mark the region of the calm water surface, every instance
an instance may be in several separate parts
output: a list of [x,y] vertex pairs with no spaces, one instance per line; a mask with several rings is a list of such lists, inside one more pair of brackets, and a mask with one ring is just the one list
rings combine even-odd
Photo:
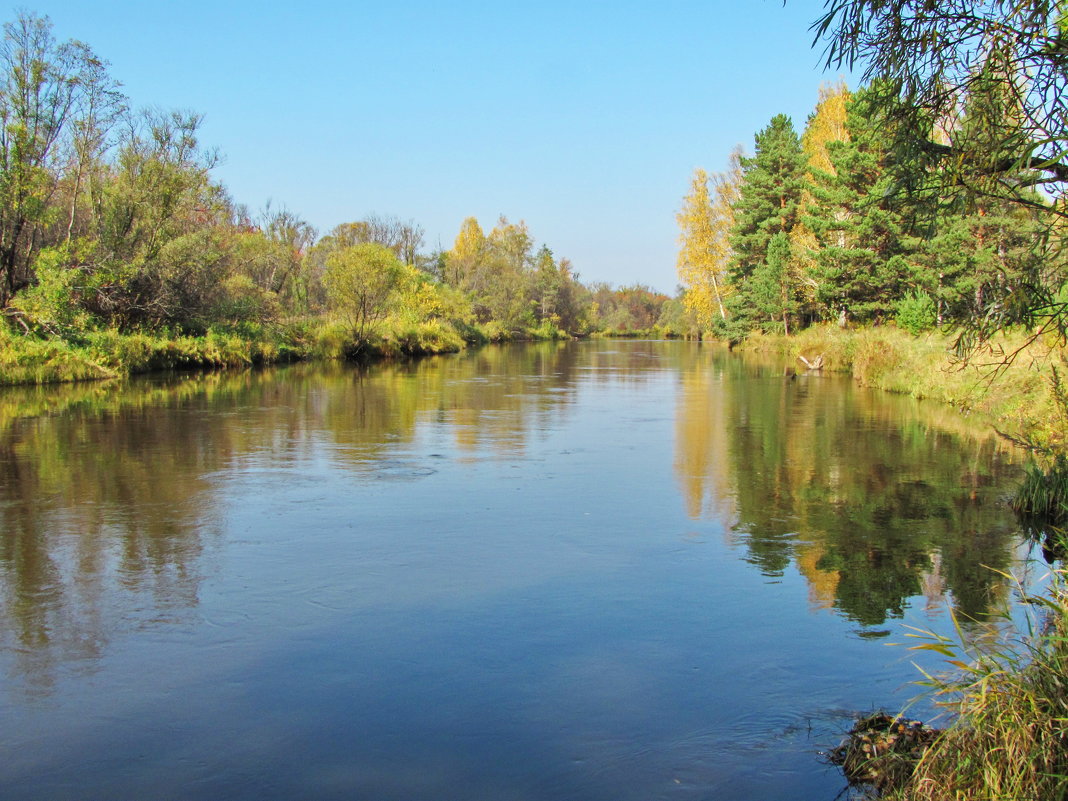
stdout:
[[916,693],[914,660],[936,669],[940,659],[889,646],[911,625],[948,631],[950,608],[979,619],[1012,594],[993,569],[1035,573],[1002,500],[1020,473],[1015,455],[950,413],[829,377],[783,378],[782,371],[692,343],[590,342],[510,347],[372,369],[316,366],[0,393],[0,795],[12,799],[604,799],[832,800],[844,782],[816,753],[836,744],[854,712],[902,705]]

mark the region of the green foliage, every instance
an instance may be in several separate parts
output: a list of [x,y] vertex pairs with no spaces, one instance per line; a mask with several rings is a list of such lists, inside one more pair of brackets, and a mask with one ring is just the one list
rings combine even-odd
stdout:
[[794,296],[794,282],[791,275],[791,248],[788,235],[781,230],[770,239],[765,260],[757,266],[749,278],[745,293],[739,296],[739,301],[751,304],[750,315],[765,331],[776,330],[789,334],[789,318],[797,312],[798,305]]
[[[947,216],[982,214],[1014,218],[1006,234],[977,220],[970,225],[985,234],[965,241],[981,274],[971,292],[950,293],[959,301],[960,353],[972,352],[998,333],[1014,326],[1057,333],[1062,343],[1068,340],[1068,307],[1054,300],[1068,276],[1065,220],[1068,216],[1065,192],[1068,182],[1068,74],[1064,68],[1064,3],[1053,0],[1014,0],[992,3],[915,3],[910,0],[835,0],[815,27],[828,42],[829,63],[864,63],[864,78],[875,78],[877,123],[892,134],[889,148],[899,169],[895,190],[922,197],[929,229],[943,228]],[[1031,236],[1024,236],[1025,259],[1000,260],[1022,227],[1031,226]],[[927,291],[941,292],[940,271],[930,271]],[[1003,239],[984,255],[988,243]]]
[[1068,796],[1068,754],[1063,746],[1068,739],[1068,683],[1068,602],[1063,571],[1056,572],[1047,596],[1024,596],[1045,618],[1031,621],[1018,639],[1003,641],[994,647],[977,647],[929,632],[916,632],[922,642],[913,648],[933,650],[945,655],[954,672],[920,681],[937,699],[958,714],[952,726],[924,752],[907,784],[881,797],[903,801],[957,801],[964,799],[1062,799]]
[[920,292],[911,292],[897,303],[895,321],[900,327],[914,335],[918,335],[934,328],[937,323],[937,310],[935,302],[928,294]]
[[589,324],[594,330],[612,335],[632,335],[638,332],[648,333],[659,321],[664,304],[670,299],[665,295],[657,292],[646,286],[639,284],[614,289],[610,285],[599,283],[591,287],[592,301]]
[[380,356],[413,356],[460,352],[464,347],[465,343],[455,328],[439,320],[404,325],[394,321],[388,328],[374,343],[373,347]]
[[81,260],[79,250],[85,249],[85,243],[78,242],[41,250],[33,266],[37,282],[14,297],[11,308],[23,315],[33,329],[44,334],[69,338],[90,327],[93,323],[91,315],[79,304],[84,288],[84,276],[76,266]]
[[6,306],[15,293],[30,285],[34,279],[32,268],[41,245],[41,231],[56,225],[60,217],[58,208],[52,201],[54,190],[54,170],[70,140],[76,110],[85,90],[93,84],[87,78],[97,60],[88,46],[72,41],[61,43],[55,40],[49,19],[21,11],[14,21],[5,23],[0,51],[0,117],[4,132],[0,139],[0,308]]
[[656,327],[663,331],[665,337],[700,338],[702,330],[699,320],[699,312],[696,312],[689,307],[682,296],[666,300],[661,307],[661,312],[656,323]]
[[341,248],[326,258],[323,282],[332,309],[342,316],[351,327],[357,346],[366,342],[372,326],[387,314],[404,277],[404,267],[391,250],[377,243],[363,243]]
[[898,175],[893,171],[888,132],[876,122],[876,100],[872,89],[863,89],[854,94],[846,104],[847,139],[828,143],[826,149],[833,170],[827,172],[815,170],[812,191],[813,201],[804,220],[816,238],[815,263],[810,276],[816,288],[814,295],[822,318],[864,321],[880,320],[893,313],[895,299],[900,298],[910,271],[907,256],[914,242],[909,235],[907,219],[911,209],[890,191]]
[[754,157],[740,159],[742,174],[733,208],[734,221],[730,233],[731,259],[729,263],[729,278],[734,290],[725,303],[731,320],[722,320],[714,325],[733,342],[754,328],[790,330],[790,316],[796,314],[798,287],[788,237],[798,223],[806,186],[807,159],[789,117],[777,114],[766,128],[756,135],[756,148]]
[[1015,511],[1033,520],[1037,520],[1043,526],[1063,527],[1068,521],[1068,457],[1062,453],[1058,453],[1046,469],[1033,462],[1027,465],[1024,479],[1009,503]]
[[741,158],[742,181],[734,208],[734,225],[731,232],[731,246],[734,252],[730,267],[731,280],[738,286],[766,260],[771,239],[778,233],[789,234],[797,223],[806,182],[807,159],[801,147],[800,140],[789,117],[780,114],[774,117],[765,129],[755,135],[755,156]]

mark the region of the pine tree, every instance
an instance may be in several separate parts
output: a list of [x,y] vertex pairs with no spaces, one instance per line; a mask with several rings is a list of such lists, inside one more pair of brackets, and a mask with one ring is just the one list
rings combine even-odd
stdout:
[[[807,184],[806,174],[807,160],[789,116],[779,115],[772,119],[768,127],[756,135],[755,156],[741,159],[742,176],[734,209],[734,223],[730,238],[732,256],[729,267],[729,278],[734,291],[728,304],[731,318],[724,327],[726,336],[734,341],[756,326],[767,328],[772,322],[789,330],[789,317],[797,312],[798,274],[789,244],[789,236],[798,223],[802,200]],[[773,254],[769,250],[772,240],[781,235],[779,250]]]
[[[1045,202],[1029,185],[1033,175],[1022,170],[1016,173],[1000,173],[994,179],[991,165],[1009,159],[1024,116],[1017,97],[1007,89],[1008,82],[1002,74],[1009,68],[989,58],[977,73],[964,100],[962,118],[948,137],[963,154],[964,164],[958,169],[960,186],[967,188],[942,199],[939,205],[935,234],[924,244],[917,284],[935,298],[940,322],[967,324],[994,317],[1022,296],[1038,297],[1049,293],[1048,266],[1036,245],[1047,234],[1037,217]],[[1009,201],[1002,196],[1011,187],[1017,201]]]
[[772,237],[768,247],[768,253],[764,262],[756,268],[748,281],[750,302],[763,328],[778,328],[781,322],[781,331],[789,336],[790,330],[789,318],[797,312],[798,306],[794,289],[795,283],[791,274],[791,247],[789,237],[785,232],[779,232]]
[[[809,115],[801,139],[802,147],[808,160],[808,178],[810,186],[825,174],[834,175],[834,167],[827,148],[830,143],[849,140],[846,124],[846,107],[851,95],[844,81],[821,85],[815,110]],[[810,187],[802,195],[800,219],[790,234],[791,247],[799,282],[799,288],[803,301],[803,316],[810,320],[822,317],[817,292],[819,285],[816,275],[818,271],[816,256],[821,244],[808,225],[808,217],[812,215],[816,203]]]
[[828,143],[827,150],[833,171],[814,170],[813,205],[804,222],[815,234],[818,244],[812,277],[816,284],[816,298],[824,316],[837,318],[844,323],[847,319],[878,320],[890,315],[896,301],[903,297],[911,272],[908,256],[914,248],[914,241],[909,235],[906,216],[907,202],[890,191],[896,179],[890,165],[891,149],[885,131],[873,122],[870,90],[861,90],[847,103],[848,140]]
[[777,115],[764,130],[756,135],[755,156],[741,158],[743,176],[738,199],[734,207],[735,221],[730,240],[733,251],[731,274],[734,285],[740,285],[765,260],[771,238],[777,233],[789,234],[797,223],[801,199],[806,183],[807,160],[791,120],[787,115]]

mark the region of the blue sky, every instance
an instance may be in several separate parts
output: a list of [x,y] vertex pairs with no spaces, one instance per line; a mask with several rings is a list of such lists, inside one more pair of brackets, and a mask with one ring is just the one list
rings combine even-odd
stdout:
[[799,129],[815,103],[819,83],[838,76],[824,71],[807,27],[821,12],[822,0],[754,0],[644,3],[547,0],[536,4],[420,2],[144,2],[46,0],[8,8],[7,20],[21,7],[51,17],[57,37],[81,39],[108,61],[134,106],[192,109],[206,115],[201,138],[225,157],[216,174],[237,200],[256,211],[269,199],[300,214],[321,231],[372,213],[413,219],[425,228],[428,247],[450,247],[464,217],[475,215],[488,232],[500,214],[526,221],[535,239],[572,261],[583,281],[640,282],[673,294],[675,287],[676,213],[695,167],[720,170],[735,143],[751,148],[753,134],[778,113],[788,113]]

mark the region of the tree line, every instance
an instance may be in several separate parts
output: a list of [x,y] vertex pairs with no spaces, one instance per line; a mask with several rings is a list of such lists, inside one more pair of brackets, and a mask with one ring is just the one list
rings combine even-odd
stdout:
[[799,134],[788,116],[778,114],[755,137],[754,155],[731,154],[728,169],[712,176],[698,169],[678,215],[680,231],[679,275],[685,287],[684,302],[697,328],[737,342],[752,331],[788,333],[817,322],[876,324],[893,321],[915,333],[939,326],[958,328],[968,345],[1016,323],[1056,326],[1067,297],[1062,243],[1064,231],[1059,199],[1039,165],[1019,158],[1018,132],[1027,110],[1014,92],[1013,67],[992,55],[975,67],[972,78],[956,92],[953,104],[924,115],[904,114],[898,83],[879,76],[853,93],[842,83],[822,87],[817,105]]
[[422,228],[414,221],[378,215],[339,225],[322,235],[295,211],[270,205],[256,213],[234,200],[212,173],[219,156],[200,141],[201,115],[187,112],[133,111],[105,61],[83,42],[56,40],[49,18],[25,12],[4,26],[0,54],[0,312],[10,332],[75,341],[89,331],[204,333],[221,329],[251,336],[275,335],[297,322],[337,326],[356,348],[381,334],[383,327],[438,327],[465,339],[574,335],[603,330],[626,332],[656,326],[666,297],[642,285],[617,289],[603,284],[583,285],[571,263],[535,241],[525,224],[502,217],[487,234],[473,217],[465,220],[451,249],[427,252]]

